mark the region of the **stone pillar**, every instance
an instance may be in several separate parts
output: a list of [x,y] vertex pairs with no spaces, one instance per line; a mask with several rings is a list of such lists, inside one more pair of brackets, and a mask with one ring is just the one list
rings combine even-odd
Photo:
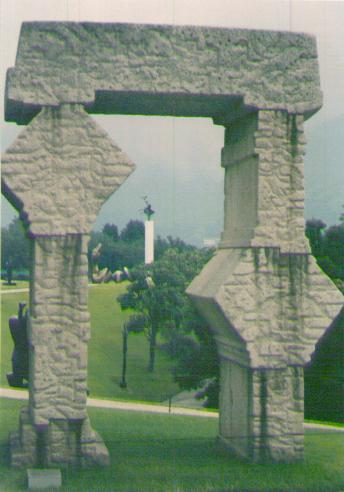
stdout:
[[231,128],[227,128],[225,132],[225,145],[222,151],[222,164],[225,170],[224,227],[222,235],[221,247],[237,247],[249,246],[250,242],[254,235],[255,228],[257,224],[258,180],[258,156],[255,150],[255,133],[258,123],[258,113],[253,113],[239,121]]
[[233,122],[226,130],[222,164],[225,169],[225,215],[222,239],[217,253],[193,281],[187,291],[213,330],[218,348],[221,368],[220,393],[220,440],[238,454],[254,461],[297,461],[303,458],[303,365],[308,362],[317,342],[341,308],[343,300],[340,293],[317,265],[312,256],[304,232],[303,156],[305,144],[303,132],[303,117],[280,111],[257,111]]
[[30,386],[30,411],[36,425],[47,425],[51,419],[84,419],[86,415],[87,365],[87,344],[90,337],[90,316],[88,310],[88,277],[87,244],[89,239],[87,235],[67,235],[65,236],[38,236],[33,239],[33,264],[31,281],[29,339],[31,351],[30,358],[31,363]]
[[2,173],[5,196],[16,206],[27,225],[32,243],[32,257],[28,338],[30,347],[29,358],[29,406],[21,411],[19,431],[11,434],[11,462],[13,466],[107,465],[109,461],[108,451],[99,435],[92,429],[86,412],[87,388],[87,344],[90,337],[90,316],[88,310],[88,273],[87,246],[91,228],[103,202],[124,180],[133,169],[133,164],[117,146],[111,142],[104,131],[95,124],[80,105],[66,104],[56,108],[44,108],[30,123],[4,155]]

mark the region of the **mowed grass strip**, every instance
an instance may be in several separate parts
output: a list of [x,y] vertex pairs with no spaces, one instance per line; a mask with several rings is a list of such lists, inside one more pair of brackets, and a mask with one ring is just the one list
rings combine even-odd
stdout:
[[[344,470],[343,466],[344,446],[344,437],[342,433],[307,430],[305,438],[305,462],[296,464],[249,464],[234,458],[217,444],[217,421],[213,419],[168,415],[150,414],[128,411],[108,410],[91,408],[89,412],[93,426],[100,432],[110,452],[111,464],[108,468],[83,470],[63,469],[63,485],[60,492],[130,491],[135,492],[190,492],[261,491],[320,492],[344,490]],[[7,433],[9,429],[17,429],[19,408],[24,403],[2,398],[0,402],[0,419],[2,423],[0,431],[0,447],[1,451],[0,472],[1,490],[8,492],[26,490],[25,470],[9,469],[8,462]]]
[[[127,378],[128,386],[125,390],[119,387],[122,368],[122,330],[124,322],[130,316],[130,312],[122,312],[117,301],[117,296],[125,291],[128,283],[114,284],[114,283],[92,286],[89,290],[89,308],[91,315],[91,339],[88,346],[88,385],[91,398],[98,398],[161,402],[170,396],[178,392],[178,386],[174,383],[171,373],[171,360],[162,352],[157,349],[156,362],[156,370],[153,374],[147,371],[149,349],[146,337],[142,334],[130,334],[128,340],[127,367]],[[28,303],[29,293],[14,293],[1,296],[1,366],[0,385],[8,388],[6,373],[12,371],[11,360],[13,345],[8,326],[9,317],[17,313],[19,301],[24,301]],[[28,283],[22,283],[21,288],[28,287]]]

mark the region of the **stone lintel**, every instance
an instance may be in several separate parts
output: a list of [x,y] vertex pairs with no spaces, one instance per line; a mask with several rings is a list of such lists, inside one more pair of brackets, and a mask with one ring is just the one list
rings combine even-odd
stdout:
[[59,22],[27,22],[22,25],[15,67],[8,70],[6,89],[6,120],[25,124],[44,106],[57,106],[63,103],[81,103],[92,113],[175,115],[213,117],[216,122],[228,121],[232,110],[236,111],[242,101],[245,108],[277,109],[309,116],[320,108],[322,103],[315,38],[309,35],[286,32],[187,26]]

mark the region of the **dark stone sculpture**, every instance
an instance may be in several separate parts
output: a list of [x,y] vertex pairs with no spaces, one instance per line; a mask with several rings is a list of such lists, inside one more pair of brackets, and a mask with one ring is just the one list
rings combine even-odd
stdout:
[[12,355],[12,373],[8,373],[7,376],[8,384],[13,387],[27,387],[28,383],[22,380],[28,380],[29,368],[28,342],[27,335],[27,310],[24,315],[25,303],[19,303],[18,312],[18,316],[12,316],[9,320],[9,328],[14,344],[14,349]]

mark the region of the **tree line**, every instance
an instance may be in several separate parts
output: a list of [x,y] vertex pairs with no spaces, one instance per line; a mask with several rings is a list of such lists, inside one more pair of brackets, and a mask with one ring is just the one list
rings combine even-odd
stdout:
[[312,253],[321,269],[328,275],[342,292],[344,292],[344,212],[340,217],[338,224],[328,227],[326,225],[323,221],[316,219],[308,220],[306,224],[306,235],[309,240]]
[[[90,237],[88,248],[89,265],[91,266],[92,251],[97,245],[101,243],[101,248],[98,263],[99,268],[107,268],[112,271],[121,270],[125,267],[130,269],[144,262],[144,223],[139,220],[130,220],[120,232],[118,228],[115,224],[108,223],[104,225],[101,231],[92,231]],[[28,271],[30,267],[30,241],[27,236],[24,226],[19,218],[15,218],[8,226],[1,228],[1,269],[5,273],[7,264],[10,262],[15,273],[22,272],[26,272],[26,277],[28,277]],[[180,239],[171,237],[161,238],[159,235],[155,241],[155,258],[159,259],[166,250],[173,247],[178,250],[193,248]]]

